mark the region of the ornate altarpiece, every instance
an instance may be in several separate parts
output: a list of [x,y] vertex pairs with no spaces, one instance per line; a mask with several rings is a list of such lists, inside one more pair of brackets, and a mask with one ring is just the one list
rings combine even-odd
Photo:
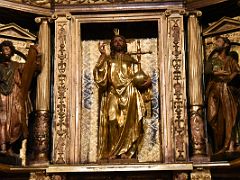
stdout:
[[[187,136],[187,129],[186,100],[185,66],[183,49],[183,16],[177,10],[175,14],[169,11],[161,13],[153,13],[123,14],[73,16],[63,17],[59,16],[56,20],[56,42],[55,83],[55,117],[53,145],[53,159],[55,163],[60,164],[70,163],[76,164],[86,162],[97,162],[97,140],[98,128],[97,124],[98,110],[98,103],[97,90],[93,80],[92,70],[96,62],[99,55],[97,48],[99,40],[93,41],[81,41],[81,24],[94,22],[104,26],[105,22],[123,22],[156,21],[158,29],[158,38],[146,39],[140,39],[142,49],[146,50],[150,50],[154,53],[142,57],[143,69],[151,76],[153,83],[153,117],[144,121],[145,132],[146,132],[140,152],[139,157],[139,162],[186,162],[188,145]],[[136,47],[136,39],[129,44],[129,51],[135,51]]]
[[[69,10],[70,1],[55,1],[56,9],[50,18],[51,12],[45,9],[42,11],[47,12],[46,16],[35,20],[40,23],[39,39],[42,47],[44,65],[42,75],[37,83],[42,83],[42,88],[39,88],[37,98],[38,122],[44,122],[45,131],[39,133],[39,137],[45,137],[42,144],[49,145],[52,141],[51,152],[51,158],[47,160],[45,154],[44,159],[38,159],[43,161],[33,167],[20,167],[19,170],[46,172],[50,174],[69,172],[91,172],[164,170],[187,171],[195,169],[191,175],[192,180],[200,177],[211,178],[209,171],[204,169],[215,165],[208,163],[206,145],[205,124],[203,116],[202,81],[203,60],[201,45],[201,29],[197,18],[202,14],[197,11],[185,11],[176,0],[176,6],[172,5],[162,7],[151,4],[145,7],[144,5],[138,7],[131,4],[129,7],[123,4],[116,4],[96,9],[86,5],[81,8],[78,1],[72,1],[80,6],[72,6],[72,10]],[[83,36],[82,26],[94,23],[101,25],[117,23],[126,24],[124,23],[154,22],[157,34],[155,37],[150,36],[137,38],[128,38],[129,51],[136,51],[136,41],[140,40],[142,49],[146,51],[152,50],[152,54],[142,56],[143,69],[150,75],[153,82],[153,116],[144,121],[145,136],[140,149],[139,164],[98,164],[97,159],[97,139],[98,133],[97,112],[98,106],[97,102],[98,96],[96,88],[92,78],[92,70],[99,55],[96,44],[100,41],[110,41],[101,39],[86,40]],[[52,139],[48,136],[49,129],[48,122],[49,118],[50,84],[49,76],[50,72],[50,54],[54,54],[53,72],[54,78],[52,85],[53,106]],[[54,53],[50,51],[50,22],[54,21],[55,27],[55,36]],[[51,1],[33,1],[29,0],[22,3],[47,7]],[[229,166],[229,163],[221,163],[214,166]],[[33,173],[32,179],[39,177],[38,173]],[[91,13],[97,10],[105,13]],[[72,13],[66,13],[66,8]],[[119,13],[112,13],[117,9]],[[105,4],[111,4],[108,0]],[[46,166],[41,168],[41,164]],[[12,2],[21,2],[16,0]],[[185,27],[187,21],[188,27]],[[151,34],[151,28],[148,33]]]

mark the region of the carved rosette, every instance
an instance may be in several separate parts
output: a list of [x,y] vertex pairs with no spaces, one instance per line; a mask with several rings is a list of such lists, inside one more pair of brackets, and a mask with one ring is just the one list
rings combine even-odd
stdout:
[[54,163],[61,164],[63,164],[67,162],[66,158],[68,150],[67,149],[68,128],[67,117],[67,90],[68,92],[67,85],[67,64],[68,59],[67,50],[67,29],[68,25],[65,17],[61,22],[61,18],[58,18],[56,22],[56,49],[55,60],[56,58],[55,67],[55,80],[54,84],[55,100],[55,113],[54,132],[53,149],[54,147],[53,154],[53,159]]
[[184,47],[183,40],[183,17],[180,13],[170,15],[168,19],[170,36],[169,39],[170,44],[169,50],[170,48],[169,57],[171,62],[172,70],[171,72],[173,92],[172,98],[173,112],[173,123],[175,150],[175,161],[186,161],[187,155],[187,128],[186,123],[187,125],[186,102],[186,92],[185,69],[184,53],[183,48]]
[[49,111],[38,110],[35,114],[35,120],[33,130],[33,138],[34,142],[33,153],[33,158],[30,163],[30,164],[34,165],[36,164],[40,165],[44,164],[48,164],[49,160],[49,146],[50,138],[49,140],[50,122],[50,115]]

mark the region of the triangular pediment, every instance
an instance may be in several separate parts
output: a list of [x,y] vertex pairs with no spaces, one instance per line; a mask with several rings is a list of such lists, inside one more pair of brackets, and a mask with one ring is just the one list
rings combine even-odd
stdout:
[[27,30],[21,27],[14,23],[9,23],[11,24],[1,25],[0,26],[0,36],[5,36],[9,38],[14,38],[26,40],[32,41],[36,40],[36,36],[35,35],[31,33]]
[[234,31],[240,30],[240,21],[238,21],[238,20],[227,17],[224,17],[222,18],[218,21],[209,26],[203,33],[203,36],[210,36],[218,34],[223,34]]

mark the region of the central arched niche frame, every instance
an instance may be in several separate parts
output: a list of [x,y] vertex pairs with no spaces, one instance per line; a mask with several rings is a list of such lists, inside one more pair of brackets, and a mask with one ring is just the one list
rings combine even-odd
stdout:
[[[161,12],[125,13],[115,14],[68,15],[56,17],[55,25],[55,51],[54,74],[54,114],[52,158],[54,164],[68,164],[91,163],[96,163],[96,159],[92,158],[92,152],[87,155],[87,160],[83,159],[82,153],[85,147],[84,141],[85,137],[90,136],[98,131],[96,129],[83,136],[89,126],[82,128],[84,112],[82,107],[84,102],[83,96],[86,90],[94,91],[94,87],[84,82],[86,66],[83,55],[85,42],[81,39],[82,35],[81,25],[89,23],[99,23],[99,25],[106,23],[113,23],[150,22],[156,22],[157,28],[156,52],[158,76],[159,108],[159,117],[157,120],[159,123],[159,152],[160,158],[156,161],[163,163],[186,162],[188,157],[188,140],[186,100],[186,88],[184,44],[183,16],[184,12],[180,10],[168,10]],[[89,152],[94,150],[96,143],[94,147],[89,147]],[[94,52],[99,53],[97,47]],[[96,114],[89,115],[96,118]],[[88,72],[92,72],[91,68]]]

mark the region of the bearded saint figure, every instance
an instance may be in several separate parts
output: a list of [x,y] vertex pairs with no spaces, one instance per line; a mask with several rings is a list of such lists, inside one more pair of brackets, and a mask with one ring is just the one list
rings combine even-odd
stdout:
[[[126,159],[137,158],[138,145],[141,141],[143,134],[143,119],[146,115],[146,109],[145,104],[148,100],[144,97],[144,93],[151,87],[151,78],[143,73],[137,60],[132,57],[127,51],[127,46],[126,39],[122,36],[118,34],[115,34],[110,43],[110,55],[106,55],[105,45],[99,43],[99,50],[101,54],[93,72],[95,81],[99,88],[100,99],[99,128],[99,146],[98,159]],[[136,73],[133,67],[137,65],[139,67]],[[141,71],[143,74],[137,76],[137,73]]]

